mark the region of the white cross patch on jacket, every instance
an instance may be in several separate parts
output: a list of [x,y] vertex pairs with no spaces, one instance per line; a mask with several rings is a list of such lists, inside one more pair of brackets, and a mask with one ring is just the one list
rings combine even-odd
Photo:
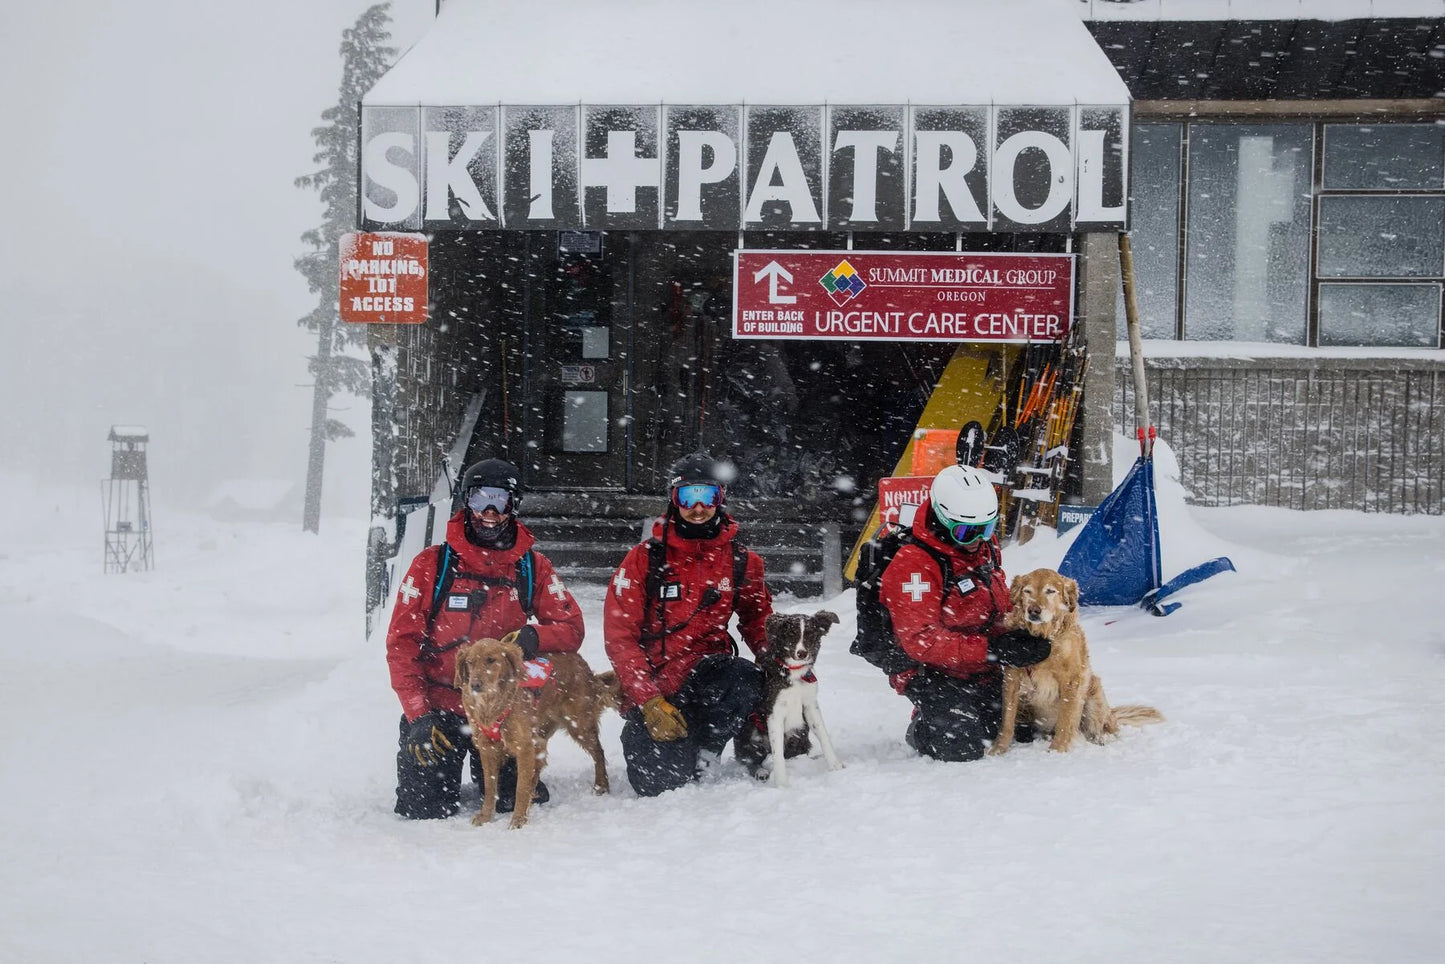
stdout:
[[632,581],[628,579],[623,571],[619,569],[613,581],[617,596],[621,598],[624,591],[632,585]]
[[415,585],[412,577],[409,574],[407,578],[399,588],[399,593],[408,604],[422,594]]
[[909,581],[904,583],[901,588],[904,592],[908,593],[914,603],[920,602],[925,594],[931,590],[931,583],[922,580],[921,572],[912,572]]
[[559,576],[554,572],[548,587],[547,591],[552,594],[560,601],[564,599],[567,592],[563,583]]

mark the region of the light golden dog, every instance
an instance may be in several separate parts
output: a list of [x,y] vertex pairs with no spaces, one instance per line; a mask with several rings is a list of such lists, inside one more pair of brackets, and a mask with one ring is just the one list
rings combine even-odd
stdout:
[[602,794],[610,790],[605,758],[597,727],[603,710],[617,707],[620,692],[614,672],[594,675],[583,657],[576,653],[547,653],[545,658],[552,664],[552,674],[543,685],[530,687],[522,650],[508,637],[502,640],[484,639],[462,647],[457,654],[455,679],[472,731],[473,741],[481,760],[485,778],[480,810],[471,823],[477,826],[491,821],[496,812],[498,774],[508,756],[517,758],[516,802],[510,825],[513,830],[525,825],[537,781],[545,765],[548,740],[560,726],[594,759],[594,793]]
[[1023,628],[1050,641],[1052,648],[1049,658],[1029,667],[1005,667],[1002,723],[990,754],[1005,754],[1013,742],[1016,722],[1031,723],[1038,733],[1052,733],[1050,751],[1068,751],[1078,733],[1099,744],[1116,734],[1120,724],[1141,725],[1163,721],[1162,715],[1152,707],[1138,705],[1110,707],[1099,678],[1092,673],[1085,636],[1077,617],[1078,583],[1050,569],[1038,569],[1013,579],[1010,588],[1012,607],[1005,624],[1008,629]]

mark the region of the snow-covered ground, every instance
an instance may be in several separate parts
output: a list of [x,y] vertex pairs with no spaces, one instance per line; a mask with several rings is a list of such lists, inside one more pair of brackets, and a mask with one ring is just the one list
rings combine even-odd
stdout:
[[[0,568],[0,961],[42,962],[733,961],[750,960],[1439,961],[1445,938],[1445,743],[1438,734],[1445,674],[1445,630],[1434,608],[1445,582],[1445,519],[1249,508],[1186,510],[1164,456],[1160,474],[1166,576],[1226,551],[1240,568],[1180,593],[1181,609],[1163,620],[1129,608],[1085,614],[1095,662],[1113,701],[1156,704],[1169,722],[1058,756],[1037,743],[974,764],[943,764],[917,758],[901,742],[909,708],[876,671],[846,653],[854,622],[851,598],[782,602],[785,609],[834,608],[842,617],[821,658],[823,705],[846,770],[803,760],[788,791],[753,784],[732,761],[717,782],[642,801],[625,786],[615,714],[603,724],[615,793],[595,799],[584,755],[559,736],[546,774],[554,797],[520,833],[468,821],[405,823],[391,814],[397,709],[378,642],[361,638],[363,524],[328,521],[319,539],[284,525],[222,523],[158,510],[155,572],[102,576],[96,495],[0,479],[0,497],[12,508]],[[1051,537],[1005,553],[1011,572],[1058,562],[1064,543]],[[585,655],[601,667],[600,587],[575,587],[589,617]]]

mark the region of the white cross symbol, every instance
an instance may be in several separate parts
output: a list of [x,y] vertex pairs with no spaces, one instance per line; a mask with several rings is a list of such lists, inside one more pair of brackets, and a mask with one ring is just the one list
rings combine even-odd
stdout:
[[901,588],[911,596],[913,602],[920,602],[924,594],[931,589],[931,584],[921,580],[921,572],[912,572],[910,581],[903,584]]
[[547,591],[555,596],[559,601],[563,600],[567,592],[563,583],[558,575],[554,572]]
[[624,590],[628,588],[632,585],[632,581],[627,578],[620,568],[612,582],[616,589],[616,593],[619,598],[622,596]]
[[406,580],[399,588],[399,594],[409,603],[421,595],[420,590],[415,587],[412,577],[409,575]]
[[636,131],[628,130],[622,131],[612,130],[607,134],[607,156],[603,158],[582,157],[580,161],[581,182],[584,188],[598,186],[606,188],[606,209],[608,213],[636,213],[636,188],[658,186],[660,176],[659,159],[637,157]]

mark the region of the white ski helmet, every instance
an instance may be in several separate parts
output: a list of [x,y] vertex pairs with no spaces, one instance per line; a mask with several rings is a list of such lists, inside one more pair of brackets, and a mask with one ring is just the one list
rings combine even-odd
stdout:
[[999,514],[999,502],[993,483],[981,470],[968,466],[951,465],[941,470],[930,485],[930,500],[934,514],[955,541],[966,545],[991,536]]

